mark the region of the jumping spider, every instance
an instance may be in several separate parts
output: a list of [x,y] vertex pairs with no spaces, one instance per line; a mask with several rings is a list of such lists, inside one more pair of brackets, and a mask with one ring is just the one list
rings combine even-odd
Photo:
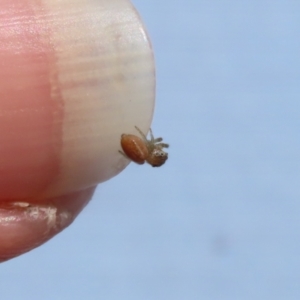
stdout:
[[149,130],[151,139],[149,141],[146,136],[136,125],[135,127],[142,137],[142,138],[134,135],[128,134],[121,134],[121,145],[124,152],[120,151],[119,152],[126,157],[138,164],[144,164],[145,161],[154,167],[158,167],[164,164],[168,157],[168,153],[162,150],[167,147],[168,149],[169,145],[165,143],[161,143],[162,139],[161,137],[157,138],[154,138],[153,134],[151,129]]

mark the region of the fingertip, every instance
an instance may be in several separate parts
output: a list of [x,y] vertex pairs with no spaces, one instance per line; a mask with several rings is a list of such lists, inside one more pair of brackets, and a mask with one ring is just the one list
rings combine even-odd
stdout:
[[0,49],[0,145],[0,260],[4,261],[26,252],[40,245],[54,236],[70,224],[91,198],[96,185],[115,176],[125,168],[129,161],[119,154],[121,134],[133,132],[136,124],[143,129],[149,128],[153,113],[155,94],[155,73],[153,53],[144,27],[139,17],[129,1],[125,0],[75,0],[54,1],[50,0],[34,1],[5,0],[1,2],[0,27],[1,44]]

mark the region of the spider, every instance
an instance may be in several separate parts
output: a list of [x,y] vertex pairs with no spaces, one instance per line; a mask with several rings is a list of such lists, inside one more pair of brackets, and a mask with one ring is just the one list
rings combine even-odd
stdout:
[[161,143],[162,139],[161,137],[157,138],[154,138],[153,134],[151,129],[149,130],[151,139],[149,141],[146,135],[135,125],[136,130],[141,134],[142,138],[134,135],[128,134],[121,134],[121,145],[124,152],[119,151],[122,155],[138,164],[145,164],[145,160],[148,163],[153,167],[158,167],[164,164],[168,158],[168,154],[162,149],[170,146],[165,143]]

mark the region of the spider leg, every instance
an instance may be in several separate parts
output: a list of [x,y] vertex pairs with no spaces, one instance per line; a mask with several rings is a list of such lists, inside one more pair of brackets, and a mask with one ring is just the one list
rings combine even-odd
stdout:
[[135,127],[137,131],[138,131],[145,141],[147,141],[147,138],[145,134],[136,126]]
[[153,142],[155,143],[160,142],[164,139],[160,137],[155,139],[154,140]]
[[118,152],[126,158],[129,159],[125,153],[119,150]]
[[169,146],[169,144],[163,143],[159,143],[155,145],[161,148],[168,148]]
[[155,141],[152,130],[150,127],[149,130],[152,144],[153,143],[155,143]]

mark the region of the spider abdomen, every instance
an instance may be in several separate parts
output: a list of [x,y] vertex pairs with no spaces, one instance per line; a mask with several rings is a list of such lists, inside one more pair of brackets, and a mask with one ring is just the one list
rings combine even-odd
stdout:
[[133,161],[138,164],[144,164],[145,161],[149,155],[149,152],[147,146],[143,140],[137,136],[129,134],[122,134],[121,139],[121,145],[123,150],[127,157],[131,159]]

